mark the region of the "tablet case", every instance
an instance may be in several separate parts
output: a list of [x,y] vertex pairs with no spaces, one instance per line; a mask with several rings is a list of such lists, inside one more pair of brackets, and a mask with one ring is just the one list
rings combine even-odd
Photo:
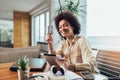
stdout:
[[54,54],[44,54],[40,56],[44,58],[45,58],[50,65],[52,66],[53,65],[57,65],[55,66],[59,65],[54,61],[57,59],[59,59],[59,57],[58,57]]
[[[30,71],[42,71],[46,63],[46,59],[42,58],[30,58],[29,61],[30,59],[29,63],[30,67]],[[14,63],[11,67],[10,65],[10,70],[13,71],[17,71],[18,67],[16,62],[15,65]]]

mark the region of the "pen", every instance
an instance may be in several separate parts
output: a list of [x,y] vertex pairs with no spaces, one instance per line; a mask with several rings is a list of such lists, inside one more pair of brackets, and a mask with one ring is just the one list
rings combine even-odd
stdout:
[[37,75],[29,77],[29,79],[36,78],[34,77],[39,77],[44,78],[44,76],[40,75]]

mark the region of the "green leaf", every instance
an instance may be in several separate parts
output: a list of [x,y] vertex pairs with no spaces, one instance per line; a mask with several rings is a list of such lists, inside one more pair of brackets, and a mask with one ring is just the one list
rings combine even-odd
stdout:
[[59,13],[66,11],[68,11],[72,12],[77,15],[80,16],[79,13],[81,12],[82,13],[86,11],[83,9],[81,9],[81,7],[85,7],[87,5],[82,6],[84,5],[81,6],[80,2],[81,3],[80,1],[82,0],[77,0],[79,1],[75,2],[71,0],[66,0],[62,1],[65,3],[63,4],[62,5],[61,0],[58,0],[59,4],[59,6],[57,10],[55,10]]
[[26,57],[27,56],[23,57],[19,57],[17,61],[18,67],[18,68],[22,70],[26,70],[26,66],[27,66],[29,61],[28,60]]

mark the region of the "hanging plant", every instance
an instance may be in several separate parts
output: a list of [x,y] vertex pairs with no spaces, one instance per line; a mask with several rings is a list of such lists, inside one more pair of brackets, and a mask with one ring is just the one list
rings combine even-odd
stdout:
[[79,16],[80,16],[80,12],[86,13],[85,12],[83,8],[85,5],[81,5],[80,2],[81,4],[80,0],[76,1],[77,2],[70,0],[64,0],[64,4],[61,3],[61,0],[58,0],[59,6],[59,7],[56,11],[59,13],[66,12],[64,11],[69,11]]

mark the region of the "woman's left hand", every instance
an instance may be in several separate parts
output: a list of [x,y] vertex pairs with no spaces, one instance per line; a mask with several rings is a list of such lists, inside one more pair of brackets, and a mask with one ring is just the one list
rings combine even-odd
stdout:
[[67,60],[56,60],[56,63],[61,66],[64,66],[66,69],[68,64]]
[[75,65],[74,64],[70,64],[67,60],[62,60],[64,59],[60,60],[56,60],[56,62],[59,66],[63,66],[67,69],[73,71],[75,71]]

